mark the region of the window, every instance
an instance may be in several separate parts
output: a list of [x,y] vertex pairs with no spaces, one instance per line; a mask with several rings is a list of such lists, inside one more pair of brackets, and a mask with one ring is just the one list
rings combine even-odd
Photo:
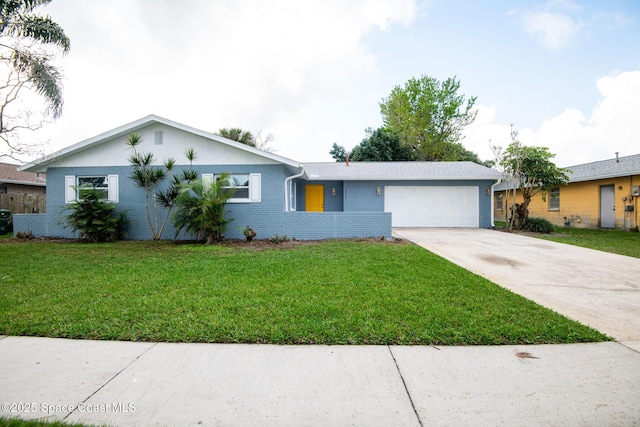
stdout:
[[0,194],[7,194],[8,191],[8,187],[6,186],[0,186]]
[[234,174],[229,176],[229,186],[225,188],[230,188],[234,189],[234,192],[230,199],[241,200],[249,200],[249,174]]
[[503,209],[503,197],[504,195],[501,191],[500,193],[496,193],[496,205],[495,209],[498,210],[502,211]]
[[163,144],[163,131],[155,131],[154,134],[154,144],[159,145]]
[[[229,201],[231,203],[238,203],[261,202],[261,174],[229,174],[229,186],[225,187],[235,190]],[[202,177],[203,181],[213,182],[214,179],[219,179],[219,175],[209,174],[203,174]]]
[[553,188],[549,193],[549,210],[559,210],[560,208],[560,189],[558,188]]
[[109,184],[107,176],[89,176],[87,177],[77,177],[77,184],[78,200],[83,200],[88,192],[92,190],[96,190],[100,196],[100,198],[104,200],[108,200],[108,190]]
[[102,199],[112,202],[117,203],[119,200],[118,179],[118,175],[97,175],[93,176],[65,176],[65,203],[73,203],[79,200],[83,200],[84,196],[88,190],[94,189],[101,193]]

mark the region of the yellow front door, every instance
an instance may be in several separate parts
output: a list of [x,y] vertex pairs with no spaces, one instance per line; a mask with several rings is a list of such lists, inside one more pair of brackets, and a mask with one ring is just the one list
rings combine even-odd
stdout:
[[305,190],[305,211],[324,212],[324,185],[312,184],[314,185],[306,185]]

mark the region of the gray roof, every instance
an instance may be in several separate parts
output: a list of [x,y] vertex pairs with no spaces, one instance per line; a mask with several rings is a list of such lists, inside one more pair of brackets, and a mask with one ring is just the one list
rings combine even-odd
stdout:
[[495,180],[501,178],[501,174],[494,170],[472,162],[465,161],[463,162],[349,162],[348,166],[345,162],[309,163],[303,163],[304,177],[309,180],[476,180],[480,179]]
[[571,171],[570,176],[570,182],[577,182],[634,175],[640,175],[640,154],[633,155],[605,160],[589,163],[567,167]]
[[[612,178],[635,175],[640,175],[640,154],[604,160],[583,164],[566,167],[569,171],[569,182],[580,182]],[[503,182],[496,186],[495,190],[500,191],[506,189],[506,184]],[[513,188],[513,183],[508,187]]]

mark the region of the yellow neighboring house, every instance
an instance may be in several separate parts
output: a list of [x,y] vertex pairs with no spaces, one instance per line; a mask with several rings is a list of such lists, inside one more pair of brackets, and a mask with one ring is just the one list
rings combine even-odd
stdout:
[[[615,228],[628,230],[638,226],[638,213],[640,194],[640,154],[567,167],[570,179],[568,185],[559,187],[547,194],[544,200],[541,192],[534,195],[529,206],[529,217],[542,217],[556,225],[580,228]],[[513,188],[513,183],[502,182],[494,186],[494,221],[507,221],[510,216],[509,208],[513,202],[513,192],[510,193],[510,198],[507,202],[506,188]],[[523,200],[518,190],[517,199],[518,204]]]

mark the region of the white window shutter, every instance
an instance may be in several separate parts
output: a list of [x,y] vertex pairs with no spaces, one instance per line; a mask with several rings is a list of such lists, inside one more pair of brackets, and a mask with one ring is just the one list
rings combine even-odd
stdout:
[[249,188],[250,192],[250,202],[261,202],[261,174],[257,173],[253,173],[255,174],[250,174],[250,184]]
[[118,175],[108,175],[108,200],[111,202],[118,203],[119,201]]
[[75,180],[75,176],[65,176],[65,203],[74,203],[76,200],[76,191],[75,187],[76,183]]

